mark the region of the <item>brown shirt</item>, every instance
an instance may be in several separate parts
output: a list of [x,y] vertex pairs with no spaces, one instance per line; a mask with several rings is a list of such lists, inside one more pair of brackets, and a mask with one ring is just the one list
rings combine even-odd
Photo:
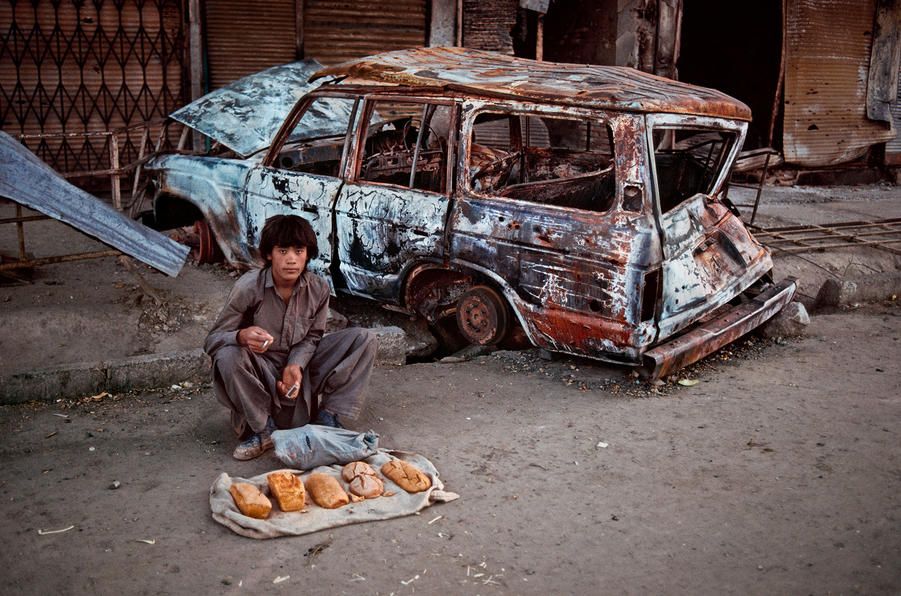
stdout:
[[237,334],[239,330],[254,325],[263,328],[275,338],[267,351],[269,357],[278,357],[286,364],[296,364],[305,369],[313,355],[326,327],[330,289],[325,280],[307,270],[300,276],[287,303],[278,295],[272,277],[271,268],[248,271],[236,282],[219,317],[206,338],[204,351],[212,357],[220,348],[230,345],[238,345]]

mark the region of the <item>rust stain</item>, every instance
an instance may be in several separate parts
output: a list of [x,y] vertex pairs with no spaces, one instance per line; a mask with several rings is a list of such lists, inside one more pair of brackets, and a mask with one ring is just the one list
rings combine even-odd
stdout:
[[452,90],[476,95],[536,100],[573,106],[641,112],[663,112],[732,118],[751,121],[750,109],[743,103],[721,92],[653,75],[628,67],[566,64],[536,61],[466,48],[437,47],[395,51],[351,61],[321,70],[314,74],[311,81],[330,76],[351,78],[356,82],[370,82]]

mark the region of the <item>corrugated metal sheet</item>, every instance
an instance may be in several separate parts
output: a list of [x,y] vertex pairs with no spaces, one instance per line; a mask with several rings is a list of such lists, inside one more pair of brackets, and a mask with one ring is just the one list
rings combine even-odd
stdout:
[[189,251],[188,247],[172,240],[166,236],[131,219],[66,181],[10,136],[0,131],[0,196],[41,212],[101,241],[171,276],[176,276],[182,267]]
[[304,7],[304,55],[328,66],[384,51],[424,46],[426,42],[426,0],[346,0],[339,2],[332,0],[306,0]]
[[210,89],[216,89],[240,78],[272,66],[293,62],[296,58],[295,0],[268,0],[264,2],[247,2],[243,0],[205,0],[205,33]]
[[890,140],[894,134],[885,124],[868,120],[866,116],[866,95],[875,0],[794,0],[789,3],[786,17],[786,62],[783,148],[786,163],[807,166],[826,166],[847,162],[862,156],[870,145]]

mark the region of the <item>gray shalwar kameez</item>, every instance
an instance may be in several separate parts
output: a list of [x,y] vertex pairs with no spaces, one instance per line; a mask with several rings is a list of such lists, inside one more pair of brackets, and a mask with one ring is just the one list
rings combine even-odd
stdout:
[[[342,418],[354,419],[360,414],[377,346],[375,335],[367,329],[350,328],[324,336],[328,311],[329,287],[325,280],[306,270],[300,277],[287,304],[278,294],[273,281],[271,268],[247,272],[236,282],[218,319],[206,339],[204,350],[213,358],[213,383],[216,397],[231,410],[233,426],[239,437],[262,432],[270,415],[279,428],[291,428],[303,425],[315,417],[318,410],[325,409]],[[265,353],[256,353],[237,343],[238,330],[254,325],[259,326],[275,338]],[[278,396],[276,384],[287,364],[297,364],[302,370],[301,392],[295,401]]]

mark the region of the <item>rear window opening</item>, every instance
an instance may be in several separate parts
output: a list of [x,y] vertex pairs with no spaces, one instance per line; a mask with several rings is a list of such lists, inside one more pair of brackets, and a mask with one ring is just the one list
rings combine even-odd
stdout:
[[600,212],[610,210],[615,198],[615,183],[612,136],[609,126],[601,120],[559,118],[526,114],[487,112],[478,115],[474,121],[469,160],[470,188],[477,193],[557,206]]
[[666,128],[658,127],[653,130],[653,148],[661,213],[667,213],[687,199],[699,193],[709,193],[717,179],[730,148],[736,137],[735,133],[709,129]]

